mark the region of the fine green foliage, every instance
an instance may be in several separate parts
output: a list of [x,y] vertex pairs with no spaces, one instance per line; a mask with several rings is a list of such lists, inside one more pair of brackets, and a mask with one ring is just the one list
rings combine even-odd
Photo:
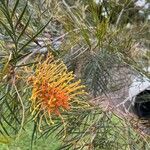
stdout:
[[[0,109],[0,141],[3,145],[0,146],[0,150],[10,149],[11,150],[16,149],[28,150],[26,149],[49,150],[53,150],[57,149],[64,150],[130,150],[150,150],[149,139],[142,135],[136,128],[131,125],[130,121],[118,116],[111,110],[106,110],[96,106],[93,98],[97,98],[102,95],[107,95],[110,91],[114,91],[120,88],[120,82],[116,78],[118,73],[113,70],[120,70],[126,67],[133,71],[143,75],[150,79],[150,74],[147,68],[150,67],[149,38],[149,22],[146,18],[149,13],[145,10],[144,15],[140,16],[138,12],[140,8],[136,7],[134,1],[130,0],[122,1],[123,0],[116,1],[112,0],[103,2],[96,4],[94,0],[35,0],[1,0],[0,3]],[[82,103],[83,107],[79,107],[79,103],[77,100],[74,107],[67,111],[63,111],[61,115],[53,115],[48,119],[52,120],[49,126],[45,118],[41,126],[41,119],[38,114],[31,114],[31,101],[32,89],[29,85],[29,78],[35,72],[37,63],[42,63],[49,53],[54,55],[54,59],[59,59],[63,61],[67,67],[68,71],[73,71],[76,79],[80,79],[86,87],[87,96],[77,97]]]

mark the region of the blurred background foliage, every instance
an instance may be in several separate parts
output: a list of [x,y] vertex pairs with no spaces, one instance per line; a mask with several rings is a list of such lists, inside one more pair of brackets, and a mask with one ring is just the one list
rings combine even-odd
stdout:
[[31,90],[26,83],[28,74],[25,70],[25,66],[32,67],[38,62],[37,57],[38,55],[46,56],[49,51],[54,55],[56,59],[60,59],[64,61],[69,70],[73,71],[77,78],[82,79],[82,83],[86,85],[89,96],[86,101],[91,98],[95,98],[100,95],[119,88],[119,82],[114,79],[115,74],[114,69],[120,69],[124,67],[129,67],[150,79],[150,75],[147,69],[150,64],[150,55],[149,51],[150,45],[149,40],[149,12],[150,4],[148,0],[142,5],[136,0],[105,0],[101,1],[83,0],[26,0],[1,0],[0,3],[0,109],[0,142],[8,145],[8,149],[14,149],[10,146],[18,139],[23,140],[22,133],[27,134],[29,129],[30,141],[27,141],[32,143],[19,148],[26,150],[31,148],[34,143],[40,142],[42,138],[51,140],[54,135],[58,141],[57,147],[50,148],[50,143],[41,144],[38,149],[42,149],[46,144],[46,149],[66,149],[112,150],[142,150],[146,150],[150,149],[149,142],[145,137],[141,137],[128,123],[114,115],[110,111],[104,112],[98,107],[91,104],[91,108],[83,109],[76,108],[69,112],[63,114],[66,126],[67,135],[64,139],[64,128],[61,120],[54,117],[55,124],[50,126],[42,125],[43,131],[41,134],[37,128],[37,122],[32,120],[30,109],[30,104],[29,99],[31,95]]

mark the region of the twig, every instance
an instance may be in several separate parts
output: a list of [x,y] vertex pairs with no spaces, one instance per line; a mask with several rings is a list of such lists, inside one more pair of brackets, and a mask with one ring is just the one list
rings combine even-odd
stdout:
[[13,85],[15,89],[21,104],[22,108],[22,116],[21,127],[18,133],[18,137],[17,135],[18,139],[20,135],[23,128],[25,117],[25,110],[23,102],[21,97],[15,84],[14,82]]

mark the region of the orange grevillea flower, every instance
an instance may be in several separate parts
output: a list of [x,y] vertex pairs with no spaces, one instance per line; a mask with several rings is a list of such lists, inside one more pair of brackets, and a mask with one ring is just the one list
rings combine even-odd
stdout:
[[37,114],[42,113],[43,116],[47,116],[51,117],[52,114],[57,115],[61,115],[62,110],[63,111],[67,111],[72,108],[71,107],[73,102],[74,102],[78,95],[80,95],[85,94],[84,87],[83,85],[80,85],[81,80],[75,81],[74,80],[74,74],[71,72],[67,72],[67,68],[63,62],[59,60],[54,60],[52,57],[48,56],[48,57],[44,62],[37,64],[35,72],[33,76],[29,77],[30,82],[32,86],[32,94],[31,98],[32,106],[32,112]]

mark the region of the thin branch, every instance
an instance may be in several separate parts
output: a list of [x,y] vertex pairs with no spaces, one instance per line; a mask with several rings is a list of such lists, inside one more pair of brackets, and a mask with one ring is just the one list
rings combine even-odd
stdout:
[[[21,97],[16,86],[14,82],[13,81],[13,85],[15,89],[21,104],[22,108],[22,116],[21,127],[18,133],[17,139],[18,138],[19,138],[20,135],[24,125],[25,115],[25,110],[22,98]],[[14,80],[15,80],[15,79],[14,78]]]

